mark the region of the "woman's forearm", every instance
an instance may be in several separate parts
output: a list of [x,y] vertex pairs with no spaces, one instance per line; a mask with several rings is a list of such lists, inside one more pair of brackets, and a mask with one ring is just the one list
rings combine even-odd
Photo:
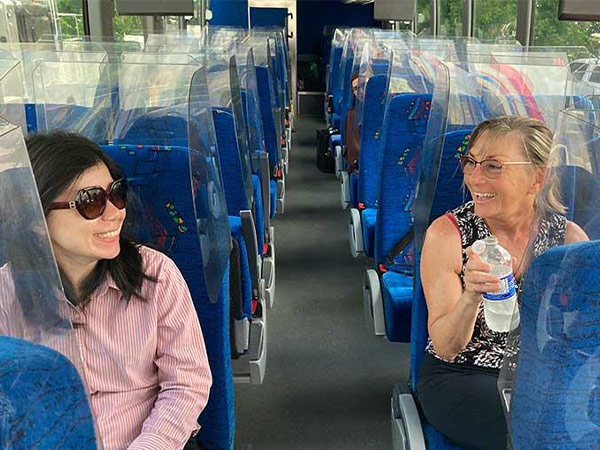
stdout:
[[432,340],[436,353],[445,360],[452,360],[466,346],[471,339],[474,329],[480,303],[465,292],[463,292],[451,311],[437,319],[429,325],[429,334]]

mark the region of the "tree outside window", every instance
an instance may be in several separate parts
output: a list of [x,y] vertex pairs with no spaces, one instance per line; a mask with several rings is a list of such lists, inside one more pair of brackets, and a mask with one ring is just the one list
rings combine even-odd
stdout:
[[487,40],[516,41],[517,10],[517,0],[496,0],[492,1],[486,0],[477,0],[474,4],[474,36],[481,40]]
[[534,35],[532,44],[538,46],[585,46],[593,55],[597,55],[600,48],[600,23],[590,22],[562,21],[558,20],[558,4],[557,0],[537,0],[536,2]]

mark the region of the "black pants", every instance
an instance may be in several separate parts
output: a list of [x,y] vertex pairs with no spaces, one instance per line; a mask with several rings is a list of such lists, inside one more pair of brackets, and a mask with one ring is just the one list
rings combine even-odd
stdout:
[[425,417],[429,423],[457,445],[471,449],[507,450],[507,429],[505,419],[497,386],[498,370],[446,363],[427,353],[420,370],[418,388],[418,399]]

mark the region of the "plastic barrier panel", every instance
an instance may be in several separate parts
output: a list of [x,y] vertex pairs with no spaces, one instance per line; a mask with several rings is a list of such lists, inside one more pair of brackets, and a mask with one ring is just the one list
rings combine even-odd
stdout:
[[106,54],[101,52],[85,53],[56,53],[47,54],[46,59],[38,64],[34,72],[34,93],[36,102],[37,126],[40,131],[60,129],[79,133],[97,142],[105,142],[107,138],[107,131],[111,126],[113,102],[112,94],[113,74]]
[[[20,129],[4,122],[0,126],[0,283],[2,320],[0,324],[0,334],[26,340],[56,350],[57,354],[47,353],[36,369],[29,365],[15,367],[16,371],[10,375],[12,384],[1,383],[5,390],[8,385],[12,391],[2,393],[3,427],[3,442],[11,442],[17,448],[80,446],[87,449],[94,449],[100,444],[94,433],[94,424],[87,397],[81,388],[83,376],[82,360],[73,325],[82,312],[66,299],[48,233],[44,214]],[[67,383],[55,383],[54,375],[61,372],[66,377]],[[82,379],[68,368],[72,365],[77,369]],[[1,379],[7,376],[0,370]],[[11,425],[4,424],[7,419]]]
[[[514,448],[524,449],[545,448],[596,448],[600,443],[598,411],[596,405],[600,363],[600,344],[598,329],[600,314],[597,284],[598,277],[599,251],[597,242],[576,243],[554,248],[540,254],[532,241],[527,258],[532,261],[525,275],[519,303],[513,314],[508,344],[499,379],[498,386],[509,422],[510,435]],[[595,122],[595,110],[569,109],[559,114],[551,158],[536,213],[538,222],[558,211],[574,223],[566,225],[566,240],[580,240],[586,237],[579,231],[574,234],[573,229],[578,226],[591,240],[600,238],[600,187],[597,160],[600,149],[600,129]]]
[[[236,57],[215,51],[208,52],[204,58],[207,75],[207,79],[213,114],[219,145],[220,158],[222,162],[232,169],[237,176],[241,171],[241,180],[245,194],[245,206],[239,205],[238,209],[249,209],[253,199],[252,170],[251,157],[246,130]],[[228,194],[228,205],[232,206],[233,197],[237,197],[238,194],[232,196]],[[226,189],[235,186],[226,185]]]

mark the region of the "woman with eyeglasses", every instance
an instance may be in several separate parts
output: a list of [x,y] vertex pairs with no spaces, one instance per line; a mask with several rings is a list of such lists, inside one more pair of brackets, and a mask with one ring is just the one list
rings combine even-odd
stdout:
[[461,158],[465,186],[472,200],[436,219],[428,229],[422,251],[421,278],[427,304],[429,338],[418,384],[418,398],[428,422],[455,443],[466,448],[506,450],[507,446],[507,429],[497,385],[498,377],[509,333],[491,331],[485,321],[481,294],[500,290],[499,278],[490,273],[491,267],[471,251],[471,244],[492,234],[512,256],[514,273],[519,287],[529,259],[554,246],[588,239],[584,231],[576,224],[567,220],[560,202],[556,183],[548,188],[547,166],[554,134],[542,121],[525,117],[503,117],[484,121],[477,126],[470,137],[466,152]]
[[[72,133],[55,132],[31,137],[27,141],[28,152],[47,223],[49,235],[67,297],[67,305],[81,357],[81,367],[91,395],[91,404],[104,450],[181,450],[198,427],[197,419],[207,402],[212,380],[202,333],[187,285],[174,263],[162,253],[136,244],[122,234],[126,216],[127,184],[119,168],[90,140]],[[20,325],[10,321],[1,321],[2,333],[16,336],[27,331],[15,329]]]

